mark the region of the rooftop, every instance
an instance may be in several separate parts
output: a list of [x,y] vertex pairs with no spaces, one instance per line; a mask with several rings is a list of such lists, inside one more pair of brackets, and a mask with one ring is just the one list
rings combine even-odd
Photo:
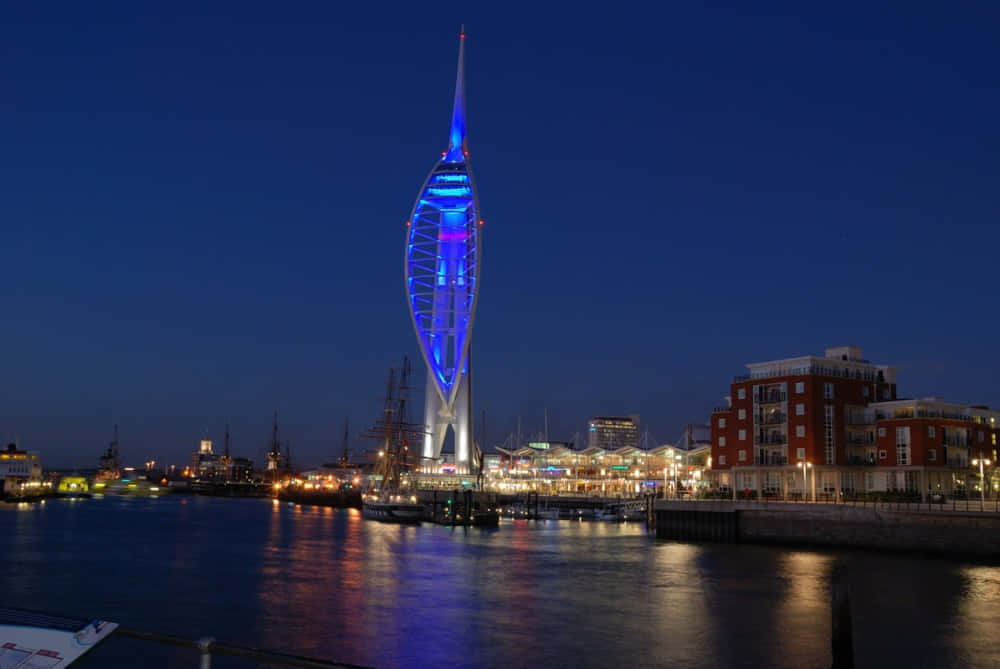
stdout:
[[823,357],[809,355],[747,364],[750,374],[736,377],[734,381],[739,382],[747,380],[789,376],[816,375],[895,383],[896,368],[885,365],[877,365],[861,357],[862,348],[854,346],[840,346],[826,349]]

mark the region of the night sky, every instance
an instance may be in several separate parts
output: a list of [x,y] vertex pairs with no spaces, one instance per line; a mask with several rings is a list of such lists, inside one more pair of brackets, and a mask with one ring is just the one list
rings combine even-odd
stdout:
[[547,407],[552,439],[572,439],[590,415],[640,413],[653,441],[673,442],[688,421],[705,422],[745,363],[822,352],[825,346],[859,344],[868,359],[900,367],[900,394],[1000,406],[996,344],[1000,104],[998,14],[994,3],[823,4],[693,3],[548,7],[548,3],[169,3],[151,11],[137,3],[36,3],[0,12],[0,250],[0,436],[42,453],[43,465],[91,467],[119,423],[123,458],[131,465],[152,457],[182,464],[206,433],[219,444],[228,418],[235,452],[262,461],[275,408],[299,466],[331,459],[339,452],[344,417],[360,428],[378,417],[387,369],[404,354],[419,357],[403,285],[404,223],[423,179],[447,143],[459,24],[467,23],[469,145],[486,221],[481,289],[474,338],[476,409],[487,408],[490,444],[502,440],[522,415],[525,432],[539,431]]

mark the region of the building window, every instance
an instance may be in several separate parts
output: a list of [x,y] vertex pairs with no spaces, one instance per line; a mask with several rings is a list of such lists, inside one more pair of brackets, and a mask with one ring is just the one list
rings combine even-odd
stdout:
[[885,400],[889,400],[890,398],[890,392],[889,388],[883,388],[882,393],[882,399]]
[[725,418],[720,418],[718,421],[718,427],[723,430],[726,426],[726,422]]
[[741,420],[745,420],[746,418],[746,413],[745,409],[739,409],[738,412],[738,419]]
[[931,425],[927,427],[927,436],[930,438],[934,438],[936,435],[935,426]]
[[796,437],[805,437],[805,426],[803,425],[800,425],[796,426]]
[[737,390],[737,399],[741,400],[746,398],[746,392],[745,388],[740,388],[738,389]]
[[869,397],[869,390],[868,386],[863,386],[862,389],[862,395],[865,399]]
[[896,427],[896,461],[897,465],[910,465],[910,427]]
[[985,441],[985,436],[984,431],[978,431],[977,434],[977,440],[981,443]]
[[[834,411],[834,406],[829,404],[824,406],[824,454],[825,464],[835,464]],[[830,384],[832,392],[832,384]]]
[[725,465],[726,463],[726,457],[725,455],[721,455],[718,457],[718,461],[720,465]]
[[796,449],[796,455],[797,459],[801,461],[805,459],[805,448],[800,447]]
[[718,440],[718,442],[720,447],[725,447],[726,445],[726,439],[724,436],[720,436]]
[[742,462],[745,462],[747,458],[747,451],[745,450],[739,450],[738,453],[738,460]]
[[937,460],[936,455],[936,449],[928,449],[927,452],[927,460],[930,462],[934,462]]
[[834,395],[834,389],[832,383],[824,383],[823,390],[823,395],[824,399],[833,399]]
[[804,393],[804,382],[795,382],[795,392],[799,394]]
[[887,452],[885,449],[881,449],[877,452],[880,460],[885,460],[887,457]]
[[796,405],[796,415],[800,416],[805,415],[805,407],[804,403],[799,403],[797,404]]
[[885,437],[886,435],[886,428],[882,427],[878,427],[878,436],[881,437]]
[[742,429],[738,430],[738,439],[742,441],[747,439],[746,438],[746,431],[745,429]]

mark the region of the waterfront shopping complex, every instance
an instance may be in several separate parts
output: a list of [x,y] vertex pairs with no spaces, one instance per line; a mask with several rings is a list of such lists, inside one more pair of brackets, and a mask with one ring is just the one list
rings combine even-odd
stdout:
[[543,494],[574,494],[607,496],[640,494],[644,491],[690,494],[701,488],[710,457],[708,443],[693,443],[689,450],[666,445],[645,450],[631,444],[611,449],[592,446],[576,451],[567,444],[548,442],[530,442],[521,448],[509,450],[499,447],[484,456],[484,473],[488,488],[502,492],[534,491]]

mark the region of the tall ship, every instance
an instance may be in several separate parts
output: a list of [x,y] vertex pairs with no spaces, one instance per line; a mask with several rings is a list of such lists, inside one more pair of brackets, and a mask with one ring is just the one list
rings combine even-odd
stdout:
[[83,496],[83,492],[96,496],[112,495],[158,497],[171,492],[165,481],[159,482],[148,479],[146,475],[136,473],[132,467],[122,467],[120,458],[118,425],[114,425],[114,436],[107,449],[100,457],[98,471],[89,490],[72,487],[72,481],[66,482],[65,488],[61,481],[57,492],[66,496]]
[[404,357],[399,369],[390,369],[382,417],[363,435],[379,442],[378,457],[366,491],[362,496],[362,515],[367,518],[388,522],[418,522],[424,517],[425,508],[418,500],[408,475],[411,470],[409,443],[418,443],[423,434],[422,427],[408,421],[408,406],[409,380],[411,371],[408,358]]
[[118,424],[114,425],[114,434],[113,439],[109,444],[107,450],[99,457],[99,468],[95,478],[96,481],[107,481],[116,480],[120,478],[122,474],[122,470],[119,453],[119,447]]

